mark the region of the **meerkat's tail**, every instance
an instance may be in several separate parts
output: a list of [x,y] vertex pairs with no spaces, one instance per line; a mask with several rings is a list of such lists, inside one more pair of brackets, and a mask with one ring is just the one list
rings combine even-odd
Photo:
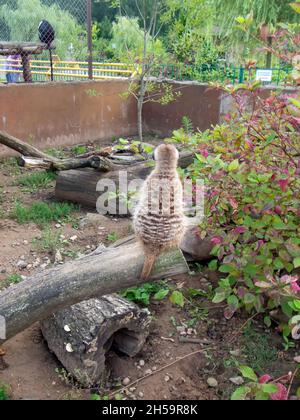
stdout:
[[156,255],[152,254],[147,255],[146,253],[145,257],[143,269],[141,276],[141,279],[145,281],[149,278],[150,275],[154,264],[156,259]]

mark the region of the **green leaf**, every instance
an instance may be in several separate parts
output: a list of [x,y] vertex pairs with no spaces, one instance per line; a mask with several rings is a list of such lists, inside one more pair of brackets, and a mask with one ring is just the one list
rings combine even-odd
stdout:
[[216,260],[213,260],[208,264],[209,270],[213,271],[217,270],[218,264],[218,260],[214,259]]
[[265,393],[262,391],[258,391],[255,396],[255,400],[258,401],[265,401],[270,399],[269,394]]
[[300,266],[300,257],[298,257],[294,259],[293,262],[294,268],[299,268]]
[[246,21],[244,17],[240,16],[238,16],[235,20],[236,22],[240,24],[244,24]]
[[125,145],[129,144],[129,141],[124,139],[120,138],[119,141],[120,144]]
[[278,389],[277,385],[273,384],[264,384],[262,388],[264,393],[271,394],[277,393]]
[[236,309],[239,307],[239,301],[237,297],[234,295],[232,295],[228,297],[227,301],[228,305],[230,305]]
[[300,14],[300,2],[292,2],[294,3],[290,3],[290,5],[296,12],[296,13]]
[[[295,106],[300,109],[300,101],[294,98],[289,98],[289,101]],[[300,3],[299,4],[300,6]]]
[[220,266],[219,271],[223,273],[232,273],[230,272],[234,271],[234,267],[233,267],[229,265],[224,264]]
[[245,378],[249,379],[255,382],[257,382],[258,378],[253,369],[247,366],[241,366],[239,369],[244,378]]
[[270,328],[272,324],[271,318],[268,316],[267,315],[264,319],[264,322],[267,327]]
[[231,398],[232,401],[236,401],[245,400],[250,392],[251,394],[251,390],[249,387],[245,386],[241,387],[239,387],[233,394]]
[[232,161],[228,167],[228,171],[230,172],[234,172],[238,170],[240,166],[239,164],[239,160],[237,159],[233,161]]
[[182,293],[178,291],[174,291],[171,296],[170,299],[171,303],[172,303],[181,307],[182,309],[184,306],[184,297]]
[[169,294],[169,290],[167,289],[163,289],[159,290],[154,296],[154,299],[157,300],[162,300]]
[[244,296],[244,300],[243,298],[245,304],[252,304],[254,303],[256,299],[254,295],[250,293],[248,293]]
[[212,301],[213,303],[217,304],[222,302],[226,299],[226,295],[225,291],[219,291],[221,292],[216,292],[216,293]]

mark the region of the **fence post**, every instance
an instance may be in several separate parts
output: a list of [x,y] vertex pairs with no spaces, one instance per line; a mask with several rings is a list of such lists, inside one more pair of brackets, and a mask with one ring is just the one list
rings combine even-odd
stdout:
[[92,0],[87,0],[87,24],[88,44],[88,76],[91,81],[93,78],[93,56],[92,35]]
[[244,69],[241,65],[239,73],[239,83],[243,83],[244,81]]

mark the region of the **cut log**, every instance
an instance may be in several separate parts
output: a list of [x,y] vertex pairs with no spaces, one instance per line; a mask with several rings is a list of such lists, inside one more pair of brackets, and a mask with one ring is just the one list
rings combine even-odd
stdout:
[[[143,250],[138,243],[109,249],[98,255],[91,255],[38,274],[17,285],[12,286],[0,293],[0,320],[4,321],[6,328],[5,340],[2,336],[0,327],[0,344],[38,321],[47,319],[54,313],[83,301],[113,293],[142,283],[140,276],[144,260]],[[152,281],[187,273],[189,269],[181,251],[174,250],[163,255],[157,260],[150,279]]]
[[[78,158],[58,159],[48,155],[27,143],[4,132],[0,131],[0,143],[16,151],[21,154],[20,163],[26,166],[26,157],[39,159],[38,165],[48,167],[53,170],[63,171],[72,169],[89,167],[106,172],[114,169],[114,165],[107,158],[99,156],[89,156],[85,158]],[[28,161],[33,164],[32,159]]]
[[99,299],[95,299],[80,303],[57,313],[41,323],[42,333],[48,344],[49,349],[53,352],[64,367],[83,387],[89,387],[101,385],[107,376],[105,363],[106,355],[112,346],[128,356],[133,357],[140,352],[149,333],[148,327],[151,321],[150,312],[146,309],[142,310],[136,305],[116,295],[110,295]]
[[[101,174],[88,168],[88,169],[64,171],[60,172],[56,182],[55,197],[59,200],[64,201],[68,201],[80,204],[86,207],[95,209],[97,201],[101,194],[96,191],[97,184],[102,179]],[[153,161],[144,162],[132,165],[118,165],[116,169],[105,174],[105,178],[106,178],[114,182],[118,191],[119,183],[120,172],[126,171],[128,182],[136,179],[140,179],[144,180],[150,173],[153,169]],[[191,164],[194,157],[193,153],[185,151],[180,154],[179,165],[181,168],[185,168]]]

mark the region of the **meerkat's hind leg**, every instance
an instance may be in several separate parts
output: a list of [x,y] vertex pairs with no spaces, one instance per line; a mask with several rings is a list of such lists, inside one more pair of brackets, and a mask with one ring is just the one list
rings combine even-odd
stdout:
[[147,281],[150,275],[156,259],[156,255],[152,254],[145,254],[145,257],[143,269],[141,276],[141,280]]

